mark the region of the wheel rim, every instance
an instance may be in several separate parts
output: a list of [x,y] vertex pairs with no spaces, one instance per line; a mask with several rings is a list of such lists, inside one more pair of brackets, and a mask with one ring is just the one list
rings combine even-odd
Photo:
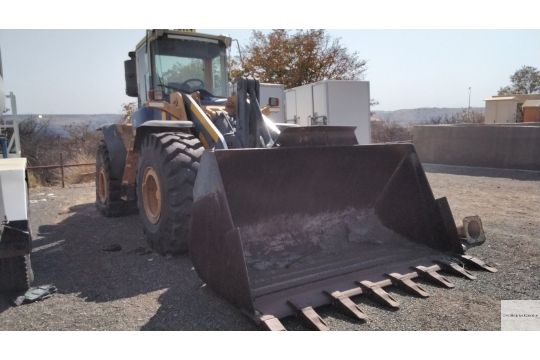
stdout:
[[156,172],[152,167],[147,167],[144,172],[143,178],[142,189],[143,200],[144,210],[147,218],[152,224],[156,224],[159,220],[161,212],[161,194],[159,182],[159,179]]
[[99,173],[98,188],[98,197],[101,203],[105,203],[106,201],[107,196],[106,181],[106,177],[105,170],[102,168]]

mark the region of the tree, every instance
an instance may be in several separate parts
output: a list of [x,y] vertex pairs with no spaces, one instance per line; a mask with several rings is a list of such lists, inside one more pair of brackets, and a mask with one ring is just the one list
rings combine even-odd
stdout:
[[253,31],[249,44],[243,48],[242,57],[231,62],[233,76],[242,73],[254,76],[262,82],[277,83],[284,84],[286,88],[290,88],[307,84],[326,79],[349,80],[360,79],[366,68],[366,61],[360,59],[356,52],[351,53],[341,44],[339,39],[332,39],[323,29],[313,30],[300,30],[293,32],[289,30],[277,29],[268,34],[264,34],[260,31]]
[[511,81],[511,85],[503,87],[498,91],[498,95],[521,94],[527,94],[536,93],[540,92],[540,70],[532,66],[524,66],[518,70],[510,77]]
[[408,126],[404,126],[398,123],[385,120],[371,120],[371,138],[373,143],[395,142],[399,141],[412,142],[412,135],[411,131],[412,127]]
[[485,122],[485,115],[481,112],[471,111],[468,109],[463,109],[459,112],[455,113],[451,115],[446,114],[442,116],[435,116],[429,119],[426,123],[433,124],[449,124],[472,123],[476,123],[476,124]]
[[204,79],[204,73],[203,64],[202,60],[198,59],[192,59],[183,63],[178,62],[174,64],[162,73],[162,79],[165,84],[172,82],[179,83],[183,83],[185,80],[197,78],[198,79]]
[[135,102],[127,102],[129,103],[124,103],[123,102],[121,111],[122,113],[122,119],[121,123],[125,124],[131,122],[133,113],[137,110],[137,103]]

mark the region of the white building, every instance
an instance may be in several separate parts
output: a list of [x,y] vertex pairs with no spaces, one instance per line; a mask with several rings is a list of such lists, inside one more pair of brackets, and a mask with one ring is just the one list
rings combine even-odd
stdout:
[[516,94],[511,95],[499,96],[493,96],[485,100],[485,123],[510,123],[523,122],[523,112],[522,107],[526,100],[540,100],[540,94],[530,94],[526,95]]

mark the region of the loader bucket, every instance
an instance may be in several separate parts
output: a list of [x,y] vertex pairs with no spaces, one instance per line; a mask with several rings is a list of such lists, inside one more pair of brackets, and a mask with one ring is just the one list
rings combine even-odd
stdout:
[[[433,265],[433,261],[449,254],[463,254],[462,246],[446,198],[435,199],[412,144],[383,144],[381,145],[287,147],[264,149],[247,149],[206,151],[202,157],[194,190],[190,252],[195,269],[208,286],[242,309],[257,321],[262,321],[270,328],[278,318],[300,313],[317,327],[323,327],[312,308],[338,301],[354,314],[355,310],[348,297],[371,291],[379,297],[387,296],[370,285],[388,283],[387,274],[403,274],[420,265]],[[386,297],[387,304],[393,306],[391,297]]]

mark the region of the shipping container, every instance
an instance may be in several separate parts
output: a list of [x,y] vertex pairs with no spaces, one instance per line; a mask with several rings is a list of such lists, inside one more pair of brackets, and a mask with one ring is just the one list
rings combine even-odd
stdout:
[[352,80],[326,80],[286,90],[285,94],[286,104],[286,122],[293,123],[303,126],[321,125],[356,126],[355,134],[360,144],[367,144],[371,142],[370,127],[370,97],[369,82]]

